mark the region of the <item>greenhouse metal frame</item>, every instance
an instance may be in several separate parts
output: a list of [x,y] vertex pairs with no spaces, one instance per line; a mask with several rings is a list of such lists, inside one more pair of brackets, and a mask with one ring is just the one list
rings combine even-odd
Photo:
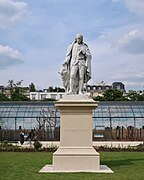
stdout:
[[[20,131],[24,131],[26,134],[31,129],[35,129],[40,132],[39,138],[42,140],[59,140],[60,117],[59,112],[54,106],[54,102],[42,101],[31,101],[23,102],[16,101],[18,102],[0,102],[0,140],[9,139],[18,139]],[[98,107],[94,110],[92,115],[93,135],[93,140],[144,140],[144,101],[140,101],[136,102],[128,101],[125,102],[121,101],[103,101],[98,103]]]

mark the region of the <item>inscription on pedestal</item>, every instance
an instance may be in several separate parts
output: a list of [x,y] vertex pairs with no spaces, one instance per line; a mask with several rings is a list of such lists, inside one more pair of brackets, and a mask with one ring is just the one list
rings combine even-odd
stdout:
[[83,133],[87,132],[91,132],[91,130],[89,129],[76,129],[72,128],[74,129],[62,129],[63,131],[67,133],[70,133],[75,132],[73,133],[82,132],[80,133],[84,132]]

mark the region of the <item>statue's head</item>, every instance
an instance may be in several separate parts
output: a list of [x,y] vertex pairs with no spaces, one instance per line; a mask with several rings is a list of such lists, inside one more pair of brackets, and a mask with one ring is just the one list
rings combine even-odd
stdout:
[[77,34],[75,38],[75,42],[79,43],[77,44],[82,44],[83,42],[83,35],[79,34]]

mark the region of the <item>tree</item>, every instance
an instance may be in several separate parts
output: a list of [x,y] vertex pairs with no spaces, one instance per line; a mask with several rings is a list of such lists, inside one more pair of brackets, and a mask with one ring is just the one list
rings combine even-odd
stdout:
[[47,109],[42,109],[42,111],[40,113],[40,117],[37,117],[36,119],[38,123],[39,127],[39,129],[43,135],[43,138],[45,138],[45,132],[48,130],[50,138],[54,138],[54,131],[56,127],[57,123],[57,111],[56,109],[51,107],[52,108],[47,107]]
[[54,89],[51,85],[50,87],[49,85],[48,92],[65,92],[65,89],[60,87],[55,87]]
[[58,90],[58,88],[56,86],[53,90],[53,92],[57,92]]
[[9,99],[10,98],[6,97],[6,95],[2,93],[0,93],[0,101],[8,101]]
[[50,86],[49,85],[48,92],[53,92],[53,88],[54,87]]
[[14,101],[27,101],[30,99],[25,95],[24,94],[25,90],[19,87],[16,87],[14,91],[12,92],[11,96],[11,100]]
[[105,98],[102,96],[96,96],[92,98],[94,99],[92,100],[99,101],[105,101]]
[[27,90],[30,88],[26,87],[21,87],[21,84],[23,80],[19,81],[18,80],[15,84],[14,81],[15,80],[10,80],[9,79],[8,84],[7,88],[8,87],[10,91],[10,100],[15,101],[26,101],[30,99],[25,95]]
[[36,92],[36,89],[34,83],[32,83],[29,85],[30,91],[31,92]]
[[111,89],[110,90],[106,90],[103,95],[104,95],[104,99],[107,101],[119,101],[123,100],[123,92],[119,90],[117,90],[113,89],[115,90]]
[[130,90],[132,91],[130,91],[126,94],[126,98],[130,101],[144,101],[144,93],[143,92],[139,93],[136,91]]
[[57,90],[57,92],[65,92],[65,89],[60,87],[58,87]]

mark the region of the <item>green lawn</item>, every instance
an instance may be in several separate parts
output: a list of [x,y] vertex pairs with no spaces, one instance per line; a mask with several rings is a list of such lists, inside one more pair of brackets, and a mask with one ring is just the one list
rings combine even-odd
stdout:
[[114,172],[114,174],[107,174],[85,173],[64,173],[46,174],[38,173],[38,172],[44,165],[53,163],[52,162],[52,153],[40,152],[30,152],[26,153],[20,152],[0,152],[0,180],[80,180],[78,179],[87,180],[89,179],[92,180],[143,180],[144,178],[144,153],[142,152],[100,152],[101,158],[101,164],[104,164],[110,167]]

